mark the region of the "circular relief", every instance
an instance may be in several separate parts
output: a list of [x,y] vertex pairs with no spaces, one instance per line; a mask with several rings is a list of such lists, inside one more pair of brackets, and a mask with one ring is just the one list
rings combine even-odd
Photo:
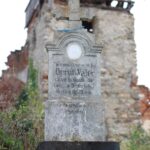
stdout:
[[69,45],[68,43],[67,49],[66,47],[68,57],[73,60],[79,59],[80,58],[82,54],[82,50],[81,46],[77,43],[70,43]]

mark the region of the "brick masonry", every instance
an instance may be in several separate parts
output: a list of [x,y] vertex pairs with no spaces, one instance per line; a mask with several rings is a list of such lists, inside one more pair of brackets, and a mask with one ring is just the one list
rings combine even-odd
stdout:
[[28,49],[27,51],[26,47],[22,47],[22,50],[17,50],[13,52],[8,56],[6,64],[7,64],[8,68],[7,70],[3,71],[2,76],[0,80],[0,110],[3,110],[11,106],[15,103],[17,97],[20,93],[23,88],[24,87],[27,80],[27,76],[28,58]]

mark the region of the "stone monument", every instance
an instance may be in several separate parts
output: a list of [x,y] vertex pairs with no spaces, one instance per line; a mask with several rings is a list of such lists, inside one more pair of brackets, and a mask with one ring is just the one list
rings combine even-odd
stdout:
[[104,108],[103,103],[100,97],[100,55],[101,49],[99,46],[95,46],[92,40],[87,35],[83,30],[83,32],[73,32],[65,34],[59,34],[60,36],[59,40],[55,44],[47,46],[49,54],[49,99],[46,103],[45,122],[45,140],[48,141],[104,141],[106,136],[105,126],[104,121]]
[[[49,56],[49,74],[48,79],[49,84],[48,99],[45,103],[45,141],[47,142],[40,145],[39,149],[46,150],[50,149],[57,150],[55,149],[64,150],[79,150],[77,149],[86,150],[105,150],[119,150],[118,144],[116,147],[115,143],[111,143],[111,149],[106,142],[106,135],[105,116],[104,103],[101,97],[101,84],[100,79],[101,57],[101,53],[102,47],[95,44],[95,40],[94,35],[89,33],[85,30],[81,28],[81,24],[79,14],[79,0],[69,0],[70,9],[69,22],[71,28],[59,31],[55,35],[55,42],[47,44],[46,48],[48,52]],[[76,29],[77,26],[80,29]],[[104,148],[102,145],[103,142]]]

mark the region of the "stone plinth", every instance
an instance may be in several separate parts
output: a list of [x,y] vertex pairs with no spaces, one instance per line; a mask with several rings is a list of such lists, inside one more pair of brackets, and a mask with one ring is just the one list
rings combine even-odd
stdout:
[[37,150],[119,150],[119,143],[115,142],[45,142],[41,143],[38,147]]

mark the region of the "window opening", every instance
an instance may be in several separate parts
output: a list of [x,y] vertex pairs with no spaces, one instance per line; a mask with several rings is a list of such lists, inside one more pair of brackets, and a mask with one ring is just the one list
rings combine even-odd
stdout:
[[82,26],[86,29],[87,29],[88,32],[93,33],[93,21],[87,21],[83,20],[82,22]]

